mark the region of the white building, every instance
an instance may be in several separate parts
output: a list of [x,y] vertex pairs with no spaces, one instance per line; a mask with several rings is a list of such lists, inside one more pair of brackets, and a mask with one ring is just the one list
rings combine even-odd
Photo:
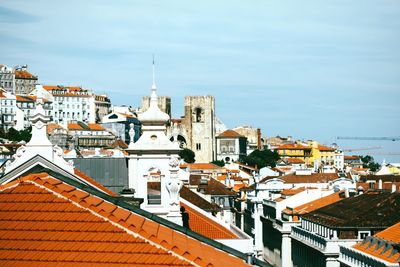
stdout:
[[108,98],[103,95],[96,95],[90,90],[84,89],[80,87],[71,87],[73,86],[66,87],[58,85],[57,86],[45,85],[42,87],[49,92],[54,98],[54,107],[53,122],[60,123],[65,125],[72,120],[81,121],[87,123],[94,123],[101,120],[101,117],[108,113],[111,104]]
[[170,118],[168,114],[162,112],[158,106],[158,98],[156,92],[157,89],[154,80],[154,64],[153,67],[153,84],[151,90],[150,106],[146,111],[140,114],[138,118],[142,125],[142,134],[138,140],[134,143],[135,132],[132,126],[130,133],[130,142],[127,151],[128,155],[129,175],[129,187],[135,190],[135,196],[144,199],[141,208],[178,224],[182,225],[182,217],[180,213],[179,196],[179,192],[183,182],[178,179],[179,163],[179,151],[181,150],[177,141],[171,142],[166,135],[166,125]]
[[217,151],[217,160],[222,160],[226,162],[234,162],[247,155],[246,150],[247,152],[247,139],[245,136],[241,135],[236,132],[232,130],[226,130],[220,134],[216,137]]
[[16,99],[15,95],[13,95],[0,87],[0,128],[6,131],[8,131],[11,127],[16,128],[17,124],[16,119],[16,110],[17,108],[16,103]]
[[0,87],[4,88],[6,91],[6,92],[10,93],[15,94],[15,73],[14,69],[5,65],[0,65]]

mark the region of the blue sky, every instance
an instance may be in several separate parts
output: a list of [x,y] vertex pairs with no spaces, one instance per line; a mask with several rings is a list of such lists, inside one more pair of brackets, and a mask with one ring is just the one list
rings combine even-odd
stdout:
[[[215,95],[217,116],[229,127],[246,124],[261,128],[266,136],[289,135],[303,139],[316,139],[329,145],[338,135],[367,136],[400,136],[400,4],[399,0],[307,1],[177,1],[53,1],[47,0],[25,1],[0,1],[0,63],[10,65],[27,64],[32,72],[45,84],[77,85],[107,93],[115,104],[139,105],[141,96],[150,94],[152,53],[156,55],[156,78],[160,95],[172,96],[174,117],[183,115],[183,95]],[[400,153],[399,145],[391,143],[386,150]],[[351,147],[364,146],[354,141]],[[375,142],[366,145],[375,146]]]

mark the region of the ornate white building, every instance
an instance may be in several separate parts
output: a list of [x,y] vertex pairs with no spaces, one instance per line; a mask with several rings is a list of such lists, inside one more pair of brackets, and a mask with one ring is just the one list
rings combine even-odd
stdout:
[[[176,140],[170,141],[166,135],[166,125],[170,118],[169,115],[161,111],[158,105],[157,89],[154,80],[154,63],[153,66],[153,84],[151,90],[150,104],[148,109],[137,117],[142,124],[142,134],[136,142],[131,141],[127,150],[128,154],[129,174],[129,187],[135,189],[135,196],[144,199],[141,208],[167,219],[178,224],[182,225],[182,218],[180,212],[179,197],[179,193],[182,183],[178,178],[179,164],[179,144]],[[133,123],[130,132],[130,140],[135,140],[134,135]]]

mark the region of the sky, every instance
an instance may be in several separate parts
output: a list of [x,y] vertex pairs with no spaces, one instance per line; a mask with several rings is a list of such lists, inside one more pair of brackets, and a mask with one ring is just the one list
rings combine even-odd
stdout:
[[298,139],[315,139],[325,144],[338,143],[346,148],[383,146],[376,154],[394,153],[399,155],[387,157],[400,162],[400,142],[384,141],[352,142],[336,140],[335,136],[400,136],[400,0],[356,0],[254,1],[185,1],[181,0],[103,1],[0,0],[0,63],[11,66],[27,64],[31,73],[39,76],[39,83],[46,84],[76,85],[109,95],[113,104],[139,106],[142,95],[150,95],[152,54],[156,59],[156,81],[159,95],[169,95],[172,99],[172,111],[174,118],[183,115],[183,100],[185,95],[213,95],[216,99],[216,115],[230,128],[245,124],[260,128],[265,136],[292,136]]

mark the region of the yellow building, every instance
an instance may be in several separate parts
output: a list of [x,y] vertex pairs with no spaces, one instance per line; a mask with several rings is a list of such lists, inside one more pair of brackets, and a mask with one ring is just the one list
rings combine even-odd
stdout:
[[276,150],[282,159],[283,158],[298,158],[303,159],[307,166],[308,165],[312,165],[313,161],[310,161],[311,157],[311,153],[312,149],[311,146],[297,143],[294,143],[290,144],[286,144],[279,146]]
[[290,144],[286,144],[279,146],[276,150],[281,157],[282,158],[298,158],[303,159],[307,166],[313,166],[315,161],[320,165],[322,164],[327,165],[334,165],[335,157],[335,150],[334,148],[322,145],[315,141],[311,141],[307,144],[295,143]]

